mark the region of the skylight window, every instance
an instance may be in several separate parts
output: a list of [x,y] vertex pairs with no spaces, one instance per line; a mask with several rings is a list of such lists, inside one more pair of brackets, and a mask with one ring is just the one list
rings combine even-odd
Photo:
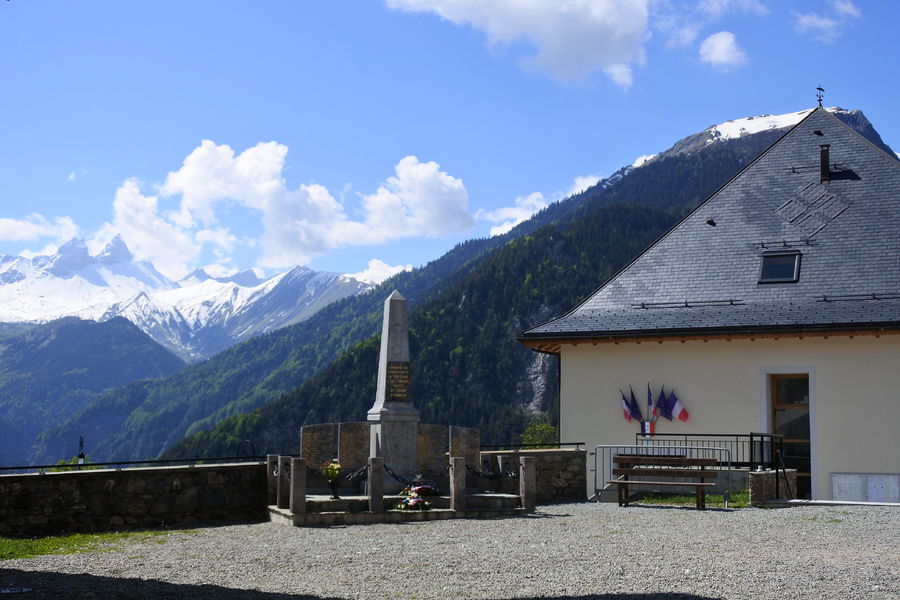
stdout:
[[799,280],[800,260],[801,253],[797,250],[766,252],[762,256],[759,278],[759,283],[784,283],[795,282]]

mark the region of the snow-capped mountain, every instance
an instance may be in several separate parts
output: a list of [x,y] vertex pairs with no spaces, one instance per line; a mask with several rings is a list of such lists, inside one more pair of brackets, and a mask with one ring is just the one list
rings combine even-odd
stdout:
[[92,257],[82,240],[74,239],[61,246],[55,255],[30,258],[0,255],[0,322],[25,322],[40,323],[67,316],[103,321],[119,316],[127,318],[158,342],[186,360],[195,361],[212,355],[246,338],[301,321],[329,303],[347,296],[366,292],[374,286],[342,275],[313,271],[302,266],[263,280],[251,269],[226,278],[214,278],[199,269],[176,283],[159,273],[150,263],[136,260],[118,235],[98,254]]
[[[727,121],[710,127],[699,133],[686,137],[661,154],[640,157],[632,166],[639,167],[655,159],[676,154],[687,154],[715,143],[741,139],[763,133],[770,134],[766,136],[755,136],[760,141],[767,145],[773,142],[789,128],[794,126],[816,109],[810,109],[778,115],[765,114]],[[848,110],[838,107],[831,107],[826,109],[839,119],[890,154],[896,156],[892,150],[885,144],[860,110]]]

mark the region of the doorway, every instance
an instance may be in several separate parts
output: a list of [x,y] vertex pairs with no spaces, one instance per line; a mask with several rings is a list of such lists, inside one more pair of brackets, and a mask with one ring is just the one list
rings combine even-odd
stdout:
[[796,497],[810,499],[811,487],[811,449],[810,426],[809,373],[797,373],[795,374],[769,374],[769,396],[771,400],[771,432],[783,436],[784,464],[787,469],[797,469],[797,484]]

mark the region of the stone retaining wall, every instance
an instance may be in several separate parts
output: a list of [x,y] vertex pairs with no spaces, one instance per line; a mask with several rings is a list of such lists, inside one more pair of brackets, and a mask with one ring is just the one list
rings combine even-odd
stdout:
[[111,531],[128,529],[170,527],[192,527],[199,524],[238,521],[249,522],[266,520],[266,479],[265,464],[231,464],[59,472],[0,476],[0,536],[38,536],[74,532]]
[[519,456],[530,456],[535,458],[536,476],[536,502],[546,502],[566,500],[581,501],[586,497],[585,490],[587,485],[586,472],[586,450],[562,448],[563,449],[543,449],[508,451],[481,451],[482,466],[485,460],[496,466],[499,456],[504,457],[504,462],[518,463]]

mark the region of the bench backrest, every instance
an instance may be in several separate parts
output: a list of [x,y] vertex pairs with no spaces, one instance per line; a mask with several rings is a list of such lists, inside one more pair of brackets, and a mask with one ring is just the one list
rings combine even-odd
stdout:
[[714,458],[695,458],[672,456],[640,455],[616,455],[611,458],[615,464],[620,465],[643,466],[647,465],[660,466],[696,466],[701,467],[717,465],[719,461]]

